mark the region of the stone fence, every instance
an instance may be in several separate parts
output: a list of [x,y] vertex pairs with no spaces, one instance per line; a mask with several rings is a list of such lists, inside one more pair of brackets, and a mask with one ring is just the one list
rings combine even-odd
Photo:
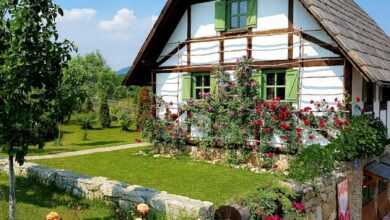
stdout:
[[[111,202],[122,210],[127,211],[134,209],[134,206],[140,203],[145,203],[149,205],[155,210],[160,213],[164,213],[168,220],[191,219],[209,220],[214,219],[214,205],[209,202],[196,200],[181,196],[169,194],[165,192],[161,192],[136,185],[128,185],[121,182],[110,180],[104,177],[94,177],[84,176],[61,170],[51,169],[31,163],[27,163],[22,166],[15,166],[15,174],[18,176],[35,179],[38,182],[45,185],[53,185],[77,197],[82,197],[93,200],[103,200]],[[8,172],[8,167],[7,162],[0,160],[0,172]]]

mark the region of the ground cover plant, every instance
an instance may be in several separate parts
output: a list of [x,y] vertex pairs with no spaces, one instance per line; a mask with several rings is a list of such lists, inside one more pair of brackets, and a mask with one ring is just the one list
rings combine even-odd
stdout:
[[157,158],[150,155],[135,155],[141,150],[149,150],[144,148],[138,148],[121,151],[81,156],[63,159],[49,160],[42,160],[34,161],[40,164],[51,167],[69,170],[78,173],[93,176],[102,176],[132,184],[140,185],[153,188],[175,194],[187,196],[191,198],[214,202],[218,205],[223,204],[236,197],[242,197],[256,190],[256,187],[266,184],[270,184],[280,179],[277,175],[267,174],[256,174],[248,171],[235,169],[225,166],[217,165],[201,162],[196,162],[185,156],[174,158]]
[[[110,206],[106,205],[102,202],[96,201],[90,201],[73,197],[63,192],[57,190],[52,187],[43,186],[35,183],[31,180],[23,178],[17,178],[16,183],[18,187],[16,191],[17,205],[16,219],[43,220],[49,212],[54,211],[58,212],[64,220],[94,219],[98,220],[109,219],[115,219],[115,212]],[[7,180],[8,177],[4,174],[0,174],[0,190],[1,194],[0,199],[0,219],[4,220],[8,218],[8,214],[7,209],[8,205],[7,196],[8,185]]]

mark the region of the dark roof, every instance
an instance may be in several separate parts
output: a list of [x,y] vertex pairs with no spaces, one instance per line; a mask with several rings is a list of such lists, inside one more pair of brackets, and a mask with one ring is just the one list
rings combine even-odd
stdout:
[[386,154],[382,156],[380,160],[376,162],[374,162],[368,165],[365,169],[365,170],[370,172],[376,175],[384,178],[390,180],[390,154],[388,153],[386,153]]
[[[300,0],[305,7],[318,21],[333,39],[337,42],[344,54],[357,69],[368,78],[374,82],[390,82],[390,39],[374,20],[352,0]],[[168,0],[148,37],[144,43],[126,77],[124,83],[125,84],[143,85],[151,83],[151,76],[150,71],[152,67],[151,61],[157,60],[170,36],[190,3],[202,2],[202,0]]]
[[358,68],[370,79],[375,82],[381,81],[386,82],[390,82],[390,39],[385,33],[367,13],[356,3],[352,0],[300,0],[308,10],[320,23],[329,34],[339,45],[353,64]]

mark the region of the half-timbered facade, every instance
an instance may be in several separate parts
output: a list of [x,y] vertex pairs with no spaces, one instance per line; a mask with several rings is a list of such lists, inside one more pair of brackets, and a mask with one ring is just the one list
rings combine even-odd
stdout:
[[300,108],[310,105],[311,100],[318,101],[324,99],[333,104],[336,98],[340,100],[346,97],[362,97],[367,108],[375,113],[376,117],[381,117],[385,124],[390,125],[390,101],[388,85],[390,81],[390,39],[363,10],[352,0],[230,0],[168,0],[160,16],[139,53],[125,80],[125,84],[152,85],[156,95],[173,104],[173,112],[182,103],[191,98],[198,99],[203,92],[213,92],[214,81],[212,72],[216,65],[220,65],[227,71],[234,69],[237,60],[245,56],[252,59],[255,72],[264,100],[279,97],[286,101],[293,102]]

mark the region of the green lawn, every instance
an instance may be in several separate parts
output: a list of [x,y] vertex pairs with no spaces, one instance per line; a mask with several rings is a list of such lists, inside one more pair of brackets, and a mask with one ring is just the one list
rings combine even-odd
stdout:
[[[54,141],[50,142],[45,145],[44,149],[40,150],[35,146],[30,147],[28,155],[35,155],[54,154],[64,152],[75,151],[95,148],[111,146],[134,143],[136,139],[140,137],[140,134],[137,132],[129,132],[121,130],[121,128],[115,126],[107,129],[95,128],[91,130],[88,130],[88,140],[83,140],[84,131],[80,127],[79,125],[73,124],[67,124],[62,126],[64,134],[61,146],[58,146]],[[2,157],[6,154],[2,153]]]
[[[45,219],[45,217],[49,212],[54,211],[58,212],[64,220],[72,220],[87,219],[102,220],[115,219],[112,209],[101,202],[82,200],[72,197],[52,188],[35,184],[29,180],[22,178],[17,178],[16,196],[17,200],[17,219],[24,220],[40,220]],[[5,174],[0,174],[0,219],[4,220],[8,219],[8,200],[6,196],[8,191],[8,178]]]
[[182,195],[197,199],[211,201],[219,205],[233,198],[246,194],[255,190],[257,186],[264,184],[269,184],[279,179],[275,176],[270,174],[255,174],[247,171],[234,169],[223,166],[191,161],[188,157],[183,157],[176,159],[154,158],[150,156],[138,156],[134,154],[141,149],[132,149],[128,150],[68,158],[51,160],[46,160],[34,161],[46,166],[64,169],[73,171],[77,173],[95,176],[104,176],[112,179],[153,188],[175,194]]

